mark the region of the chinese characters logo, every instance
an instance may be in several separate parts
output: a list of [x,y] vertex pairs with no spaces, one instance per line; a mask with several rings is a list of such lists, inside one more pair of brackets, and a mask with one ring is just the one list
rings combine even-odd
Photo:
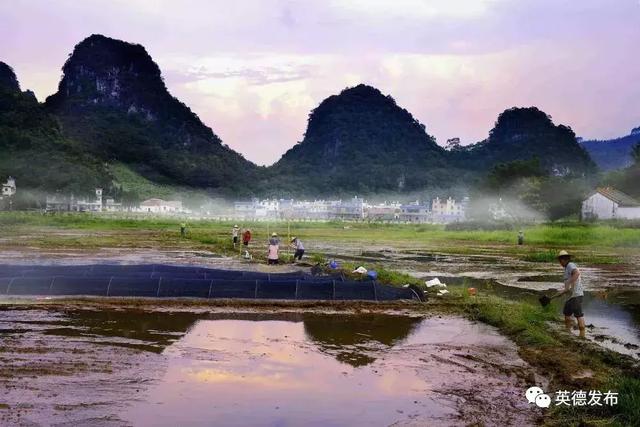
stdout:
[[[598,390],[591,390],[587,391],[581,390],[573,391],[563,390],[559,390],[554,393],[554,406],[613,406],[618,404],[618,393],[610,390],[604,393]],[[528,402],[542,408],[546,408],[550,407],[552,403],[552,399],[550,395],[545,393],[540,387],[534,386],[526,390],[525,395]]]

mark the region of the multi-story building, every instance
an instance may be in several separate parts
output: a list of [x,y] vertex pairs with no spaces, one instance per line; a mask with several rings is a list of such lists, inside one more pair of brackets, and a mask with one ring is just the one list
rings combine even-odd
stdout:
[[426,223],[430,222],[431,218],[431,213],[428,206],[420,204],[419,200],[412,203],[406,204],[401,206],[401,211],[399,215],[399,220],[404,222],[421,223]]
[[373,221],[398,221],[402,210],[402,205],[399,203],[385,203],[383,204],[373,205],[369,205],[365,208],[366,212],[366,218]]
[[356,196],[348,201],[330,205],[329,216],[330,219],[348,220],[360,220],[364,218],[365,210],[365,204],[364,200]]
[[444,201],[437,199],[431,205],[436,208],[433,213],[429,205],[423,205],[418,202],[403,205],[396,202],[373,205],[369,204],[362,198],[355,197],[348,200],[327,200],[301,201],[285,199],[239,201],[234,203],[234,210],[236,218],[249,219],[283,219],[306,220],[353,220],[357,221],[365,219],[375,221],[398,221],[424,223],[429,222],[447,222],[463,220],[468,199],[466,197],[460,204],[451,198]]
[[58,194],[46,196],[46,211],[66,211],[89,212],[99,212],[103,210],[103,200],[102,196],[103,190],[100,188],[95,188],[95,198],[76,198],[73,194],[69,195]]
[[438,223],[446,223],[450,222],[461,221],[465,219],[465,213],[468,202],[468,198],[464,198],[461,203],[456,202],[456,200],[450,197],[445,200],[441,200],[438,196],[432,200],[431,213],[431,221]]

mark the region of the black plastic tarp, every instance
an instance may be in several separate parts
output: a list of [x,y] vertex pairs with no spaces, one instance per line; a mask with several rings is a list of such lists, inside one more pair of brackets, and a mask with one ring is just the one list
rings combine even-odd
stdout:
[[80,295],[114,297],[174,297],[297,300],[360,300],[383,301],[419,298],[413,290],[380,284],[374,281],[345,281],[342,275],[324,276],[313,276],[301,271],[288,273],[247,272],[234,270],[211,269],[202,267],[162,265],[153,264],[137,265],[98,264],[94,265],[56,265],[50,266],[0,265],[0,295]]

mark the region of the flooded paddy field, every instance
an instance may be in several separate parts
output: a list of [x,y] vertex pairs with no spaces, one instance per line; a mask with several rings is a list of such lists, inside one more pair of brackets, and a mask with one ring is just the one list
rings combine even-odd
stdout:
[[[356,246],[325,244],[322,248],[339,260],[365,265],[375,265],[397,270],[425,280],[437,277],[451,288],[462,288],[473,287],[483,294],[497,295],[506,299],[528,301],[535,305],[542,292],[552,294],[562,286],[562,271],[557,263],[538,263],[523,261],[504,254],[504,250],[484,246],[477,248],[473,255],[450,254],[405,246],[373,245],[364,250]],[[580,265],[583,283],[586,290],[583,306],[589,327],[587,338],[614,351],[640,358],[640,258],[634,253],[629,253],[624,264]],[[561,314],[562,304],[556,303],[556,310]]]
[[[514,314],[540,316],[538,297],[561,287],[561,270],[553,255],[565,243],[537,244],[519,248],[503,241],[456,240],[456,233],[445,234],[454,240],[431,240],[410,226],[384,231],[366,226],[298,225],[309,253],[306,264],[267,266],[260,261],[264,251],[258,240],[253,249],[254,261],[243,260],[228,241],[229,224],[205,223],[196,226],[191,237],[179,240],[173,223],[154,225],[141,221],[119,225],[106,221],[77,226],[75,216],[63,227],[22,227],[0,241],[0,264],[172,264],[267,272],[307,271],[316,260],[335,260],[348,269],[354,266],[405,273],[420,281],[438,277],[452,290],[450,296],[434,297],[420,308],[362,309],[355,303],[350,310],[304,305],[295,309],[275,303],[254,309],[241,305],[175,304],[170,301],[120,304],[105,300],[78,302],[4,300],[0,314],[1,363],[0,389],[6,397],[0,404],[0,425],[78,425],[111,426],[134,425],[468,425],[534,425],[566,415],[529,408],[521,393],[531,384],[554,387],[606,387],[616,371],[628,376],[640,356],[640,241],[627,240],[598,247],[593,239],[568,248],[575,249],[586,289],[584,305],[588,341],[578,340],[561,330],[561,301],[553,303],[548,317],[534,327],[536,342],[529,342],[499,319],[484,319],[464,309],[490,310],[488,304],[514,303]],[[470,286],[477,289],[477,304],[465,297]],[[602,421],[609,415],[590,412],[589,416]],[[576,412],[568,418],[575,424],[583,415]],[[472,318],[496,325],[499,331]]]
[[529,383],[543,381],[518,355],[516,346],[492,327],[453,316],[408,316],[404,313],[329,314],[325,312],[224,312],[172,311],[162,308],[106,307],[99,309],[64,304],[47,306],[16,301],[1,308],[0,425],[77,425],[114,426],[137,425],[254,425],[383,426],[456,425],[479,422],[489,425],[535,425],[540,410],[532,409],[522,396]]
[[[449,251],[441,245],[423,244],[407,239],[391,242],[338,241],[330,239],[307,242],[309,249],[327,258],[371,268],[380,267],[409,274],[414,277],[426,280],[436,277],[455,287],[475,287],[485,294],[494,294],[511,299],[526,300],[535,304],[542,291],[550,293],[561,287],[561,268],[554,262],[531,262],[522,260],[510,252],[514,245],[464,243],[464,253]],[[640,358],[640,251],[632,248],[591,248],[587,251],[602,256],[618,255],[622,262],[601,264],[579,263],[586,291],[585,308],[587,323],[592,326],[588,331],[587,338],[612,350]],[[309,269],[308,265],[283,264],[278,266],[267,266],[262,263],[247,261],[238,256],[201,247],[167,245],[154,241],[148,242],[152,233],[142,232],[140,236],[129,229],[125,234],[132,238],[129,246],[80,248],[73,247],[40,246],[22,247],[19,242],[28,241],[43,230],[29,230],[15,239],[9,239],[3,248],[0,243],[0,263],[75,264],[110,263],[162,263],[248,270],[266,272],[288,272]],[[69,237],[86,237],[87,233],[64,230],[47,230],[47,236],[56,241]],[[91,237],[117,235],[121,232],[97,230],[90,233]],[[562,304],[556,304],[560,314]]]

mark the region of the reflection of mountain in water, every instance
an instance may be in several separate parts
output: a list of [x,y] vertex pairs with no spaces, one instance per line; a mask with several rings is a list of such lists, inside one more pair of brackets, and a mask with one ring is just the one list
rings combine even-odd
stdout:
[[101,337],[110,339],[98,343],[128,347],[159,353],[166,347],[181,337],[200,316],[193,313],[174,313],[125,310],[121,311],[117,310],[94,311],[88,310],[72,310],[65,313],[69,318],[70,322],[68,326],[48,329],[46,333],[50,334],[77,337]]
[[407,337],[422,319],[401,316],[365,314],[367,315],[304,315],[304,326],[307,337],[317,344],[320,351],[333,356],[340,361],[356,367],[363,366],[371,363],[376,360],[371,354],[376,350],[386,347],[391,347]]
[[390,347],[407,337],[422,319],[399,316],[373,314],[357,315],[327,315],[288,313],[278,314],[238,313],[220,313],[202,314],[178,312],[154,312],[135,310],[106,310],[102,311],[82,310],[67,310],[68,321],[52,325],[45,333],[50,334],[90,339],[98,344],[104,344],[127,347],[158,353],[181,337],[200,319],[258,321],[278,320],[303,323],[306,336],[322,352],[331,356],[344,363],[357,367],[372,363],[375,359],[372,355],[375,351]]

